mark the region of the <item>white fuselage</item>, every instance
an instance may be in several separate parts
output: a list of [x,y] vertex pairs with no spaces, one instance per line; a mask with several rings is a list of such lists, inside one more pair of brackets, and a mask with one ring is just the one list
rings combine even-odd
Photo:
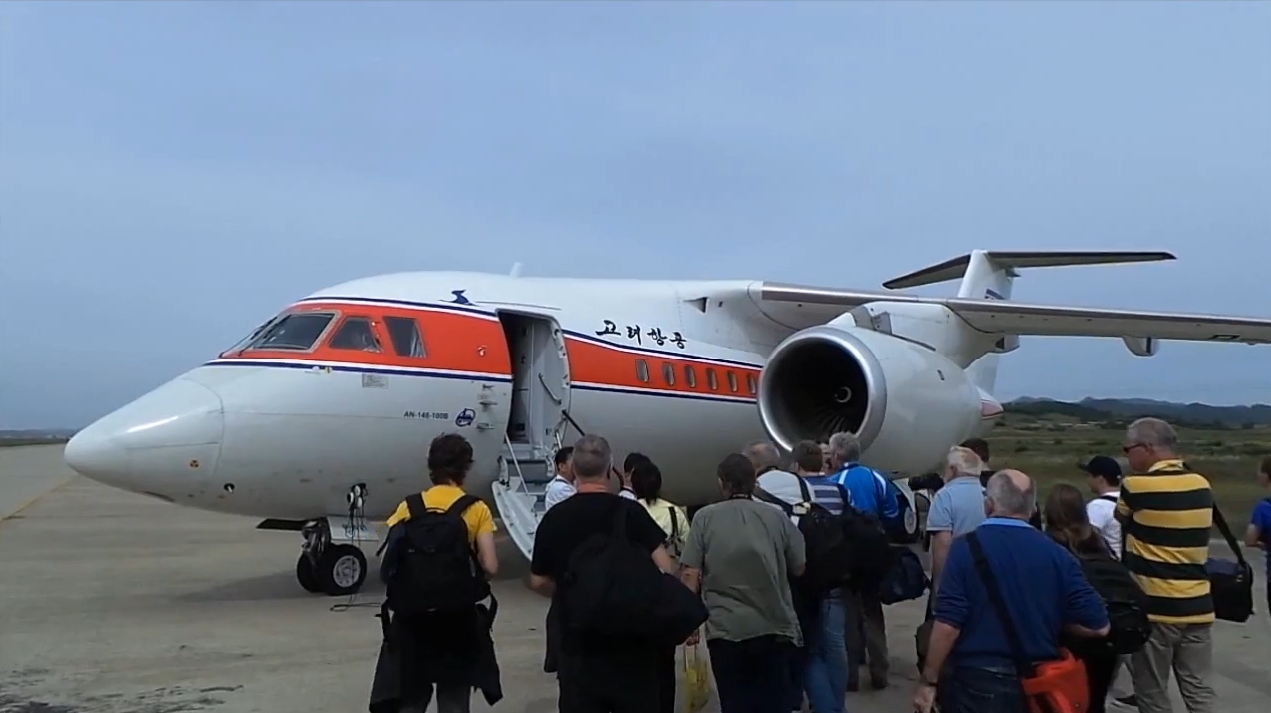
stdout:
[[[366,484],[368,517],[384,518],[405,494],[427,486],[429,441],[443,432],[459,432],[472,443],[476,457],[468,488],[486,497],[500,470],[500,459],[518,443],[554,450],[556,438],[568,445],[584,430],[608,437],[618,461],[631,450],[645,453],[661,465],[667,498],[690,506],[718,498],[715,466],[724,456],[765,435],[756,404],[764,361],[778,343],[806,325],[772,318],[751,299],[749,282],[669,282],[524,278],[472,273],[413,273],[369,278],[326,289],[294,304],[239,345],[103,418],[76,436],[65,451],[68,462],[78,471],[101,482],[195,508],[265,518],[304,520],[346,511],[350,485]],[[974,387],[960,386],[957,399],[926,409],[921,390],[908,396],[897,413],[936,413],[955,422],[940,438],[959,439],[987,429],[1002,409]],[[915,474],[939,466],[929,457],[952,443],[917,454],[894,436],[866,452],[866,461],[882,469]],[[895,399],[931,363],[898,359],[886,385]]]

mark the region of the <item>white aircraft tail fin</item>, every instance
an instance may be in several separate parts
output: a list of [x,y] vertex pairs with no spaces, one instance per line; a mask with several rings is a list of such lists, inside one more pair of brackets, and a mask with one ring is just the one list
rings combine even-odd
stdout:
[[[887,289],[903,289],[961,279],[957,298],[967,300],[1010,300],[1017,269],[1030,268],[1118,264],[1173,260],[1175,256],[1167,252],[1113,251],[999,252],[976,250],[968,254],[895,278],[883,284]],[[972,362],[967,369],[970,380],[987,393],[992,393],[996,378],[999,355],[1018,348],[1018,335],[1004,335],[990,352]]]

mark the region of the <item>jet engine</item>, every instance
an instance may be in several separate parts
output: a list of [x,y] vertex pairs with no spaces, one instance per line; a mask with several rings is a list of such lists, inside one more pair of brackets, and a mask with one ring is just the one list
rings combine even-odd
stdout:
[[802,439],[825,439],[836,432],[851,431],[861,440],[864,461],[875,468],[901,473],[917,474],[941,469],[948,449],[971,435],[980,420],[981,394],[962,368],[923,344],[857,327],[849,316],[826,324],[804,329],[787,338],[775,348],[761,374],[758,402],[762,423],[769,436],[787,450]]

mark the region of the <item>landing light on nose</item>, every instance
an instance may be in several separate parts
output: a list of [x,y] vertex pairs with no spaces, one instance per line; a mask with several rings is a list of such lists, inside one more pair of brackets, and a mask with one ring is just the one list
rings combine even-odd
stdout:
[[84,476],[105,484],[131,491],[170,495],[188,491],[191,480],[209,477],[214,472],[223,430],[223,407],[219,396],[208,388],[188,379],[178,378],[156,389],[97,421],[74,436],[65,447],[64,458],[69,467]]

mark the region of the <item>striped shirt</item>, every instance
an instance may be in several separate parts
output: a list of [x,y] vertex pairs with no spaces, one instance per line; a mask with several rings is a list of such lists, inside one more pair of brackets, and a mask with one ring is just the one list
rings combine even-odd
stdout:
[[841,515],[846,505],[843,495],[845,491],[835,480],[828,476],[808,476],[804,478],[809,488],[814,502],[823,507],[835,516]]
[[1124,563],[1148,597],[1148,619],[1156,623],[1179,625],[1212,623],[1215,619],[1210,583],[1205,568],[1213,519],[1214,498],[1208,481],[1204,476],[1190,471],[1181,460],[1166,460],[1154,464],[1145,474],[1128,476],[1123,481],[1115,515],[1123,524]]

